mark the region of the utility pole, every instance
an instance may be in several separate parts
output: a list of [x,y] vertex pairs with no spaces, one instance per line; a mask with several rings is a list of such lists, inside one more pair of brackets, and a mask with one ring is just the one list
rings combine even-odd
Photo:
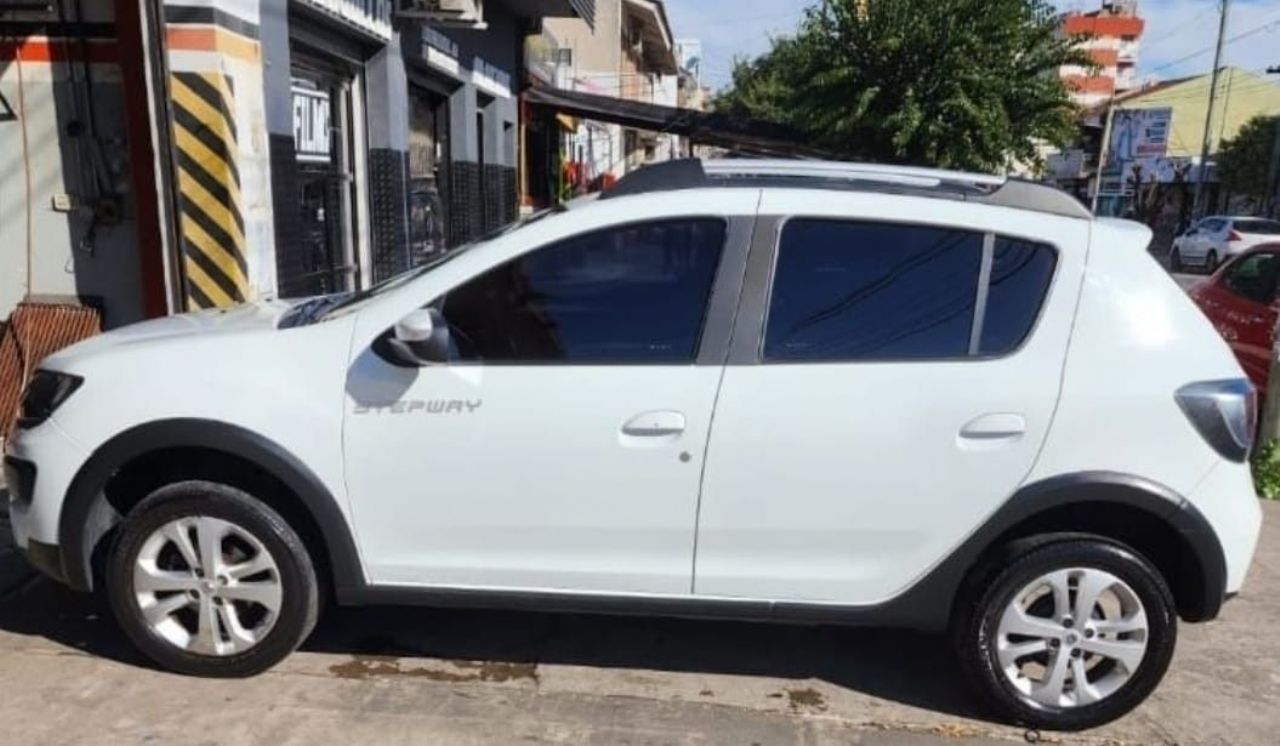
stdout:
[[1113,123],[1114,107],[1114,95],[1108,104],[1101,144],[1096,170],[1091,208],[1091,212],[1096,215],[1098,211],[1103,172],[1107,159]]
[[1204,134],[1202,141],[1199,176],[1196,187],[1193,208],[1193,217],[1201,217],[1202,203],[1211,143],[1211,136],[1213,115],[1221,66],[1221,61],[1225,43],[1225,36],[1229,14],[1230,0],[1220,0],[1220,16],[1216,46],[1210,84]]
[[[1269,178],[1267,183],[1268,189],[1264,213],[1267,217],[1276,218],[1280,213],[1280,113],[1278,111],[1275,126],[1275,142],[1273,149]],[[1266,70],[1267,75],[1280,75],[1280,64]]]
[[[1264,407],[1259,417],[1260,421],[1259,443],[1265,443],[1280,437],[1280,324],[1273,331],[1271,367],[1264,402]],[[1280,201],[1280,117],[1277,116],[1275,144],[1273,150],[1268,186],[1270,190],[1268,194],[1267,215],[1274,217]],[[1266,74],[1280,74],[1280,65],[1268,69]]]

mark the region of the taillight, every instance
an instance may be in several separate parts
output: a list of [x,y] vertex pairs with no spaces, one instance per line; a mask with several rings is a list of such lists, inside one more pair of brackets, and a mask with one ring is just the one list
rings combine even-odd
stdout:
[[1237,242],[1243,240],[1243,236],[1235,230],[1230,230],[1228,237],[1228,242]]
[[1251,383],[1245,379],[1197,382],[1183,386],[1174,394],[1178,404],[1205,440],[1223,457],[1236,462],[1246,462],[1253,444],[1257,423],[1257,394]]

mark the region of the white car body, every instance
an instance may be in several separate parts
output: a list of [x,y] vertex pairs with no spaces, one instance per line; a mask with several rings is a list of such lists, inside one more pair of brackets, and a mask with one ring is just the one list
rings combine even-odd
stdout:
[[1200,220],[1183,234],[1175,238],[1172,245],[1171,256],[1176,256],[1181,265],[1192,265],[1205,268],[1211,271],[1224,261],[1256,246],[1280,241],[1280,222],[1254,217],[1226,216],[1209,216]]
[[[1153,548],[1185,619],[1208,619],[1243,586],[1262,518],[1243,450],[1230,458],[1176,400],[1187,385],[1245,378],[1229,349],[1202,314],[1145,252],[1151,232],[1134,223],[1091,218],[1073,203],[1052,202],[1036,188],[933,171],[851,171],[856,189],[777,184],[643,190],[555,214],[484,243],[318,322],[280,329],[290,304],[270,303],[165,318],[111,332],[52,356],[41,367],[83,380],[45,422],[16,432],[5,453],[15,464],[35,464],[34,486],[10,499],[16,541],[43,570],[83,590],[95,585],[90,557],[120,511],[106,504],[109,481],[146,453],[224,453],[253,462],[300,496],[318,527],[338,604],[412,600],[577,609],[642,609],[683,614],[887,624],[935,630],[945,627],[962,577],[994,542],[1042,519],[1065,531],[1084,528],[1141,544],[1162,531],[1179,544]],[[611,226],[709,216],[727,221],[726,244],[694,360],[677,364],[395,364],[378,346],[398,322],[473,278],[546,246]],[[1002,236],[1053,249],[1057,260],[1028,336],[1007,352],[942,359],[767,362],[762,358],[780,234],[797,221],[935,227],[985,237],[978,309],[987,309],[993,243]],[[954,184],[970,198],[942,198],[930,192]],[[771,177],[790,177],[801,166],[774,165]]]

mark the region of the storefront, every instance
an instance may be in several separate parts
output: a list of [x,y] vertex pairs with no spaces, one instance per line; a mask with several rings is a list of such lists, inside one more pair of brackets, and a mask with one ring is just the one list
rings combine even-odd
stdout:
[[409,240],[414,263],[441,247],[470,241],[515,219],[518,108],[512,82],[519,77],[519,54],[527,20],[500,2],[484,6],[484,28],[439,28],[420,20],[401,26],[401,40],[409,84]]
[[392,38],[389,4],[356,0],[296,0],[287,7],[287,99],[281,74],[272,82],[269,70],[267,97],[275,102],[288,100],[289,137],[272,136],[271,178],[275,228],[275,252],[278,294],[286,298],[352,290],[368,284],[365,258],[370,254],[369,198],[366,75]]

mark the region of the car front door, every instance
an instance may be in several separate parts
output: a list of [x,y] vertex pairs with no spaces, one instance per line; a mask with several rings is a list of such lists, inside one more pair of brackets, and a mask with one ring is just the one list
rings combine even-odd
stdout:
[[939,561],[1014,492],[1033,464],[1052,417],[1088,239],[1089,222],[932,201],[924,218],[917,199],[825,194],[822,209],[798,195],[772,194],[762,200],[761,216],[796,216],[759,219],[745,287],[761,289],[745,298],[716,410],[700,513],[694,589],[700,595],[869,605],[890,598]]
[[1253,383],[1261,389],[1265,389],[1271,365],[1272,342],[1277,320],[1276,296],[1277,278],[1280,273],[1280,253],[1269,251],[1255,251],[1242,256],[1225,268],[1212,282],[1197,289],[1195,299],[1235,353],[1238,360]]
[[[756,196],[729,196],[702,213],[605,226],[565,236],[490,264],[419,302],[439,309],[449,328],[452,350],[447,364],[407,368],[390,362],[375,342],[357,354],[348,378],[345,444],[349,493],[366,574],[377,585],[688,595],[690,591],[695,519],[705,445],[728,338]],[[364,322],[357,335],[382,334],[388,319]],[[732,217],[735,203],[741,203],[743,217]]]

